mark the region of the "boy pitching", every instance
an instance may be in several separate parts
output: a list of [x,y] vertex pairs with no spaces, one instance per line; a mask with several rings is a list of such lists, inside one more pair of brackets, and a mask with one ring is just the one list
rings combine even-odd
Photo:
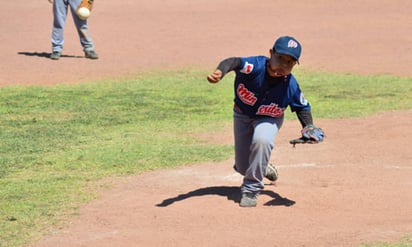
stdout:
[[284,113],[288,106],[295,112],[303,128],[302,135],[311,139],[315,143],[323,141],[324,134],[321,129],[314,126],[309,102],[305,99],[296,79],[291,73],[293,68],[299,61],[302,49],[300,44],[294,37],[284,36],[277,39],[269,51],[270,57],[262,56],[240,57],[230,57],[220,62],[215,71],[207,76],[207,80],[211,83],[218,83],[230,70],[235,72],[234,88],[235,92],[234,105],[234,114],[235,170],[244,176],[242,182],[240,207],[255,207],[257,203],[257,197],[264,186],[263,181],[264,177],[272,181],[276,181],[278,177],[277,169],[269,163],[271,153],[275,146],[274,141],[283,123]]

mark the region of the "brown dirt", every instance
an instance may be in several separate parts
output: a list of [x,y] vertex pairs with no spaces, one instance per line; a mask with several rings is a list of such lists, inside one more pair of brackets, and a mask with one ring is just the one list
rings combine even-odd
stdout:
[[[315,121],[327,132],[327,140],[319,145],[298,146],[294,150],[287,142],[299,132],[298,122],[286,122],[280,134],[272,160],[279,168],[281,178],[275,185],[268,184],[259,199],[258,207],[251,209],[237,207],[241,178],[231,170],[232,160],[216,163],[205,163],[177,169],[153,171],[137,176],[109,180],[110,188],[103,190],[97,200],[79,209],[79,216],[70,219],[68,228],[54,230],[35,246],[248,246],[261,244],[267,246],[355,246],[364,241],[384,240],[393,241],[406,234],[412,234],[412,157],[409,144],[412,110],[379,114],[368,118]],[[412,2],[408,0],[370,0],[338,1],[332,0],[298,1],[248,0],[228,1],[202,0],[194,2],[175,0],[142,2],[131,0],[97,2],[90,21],[90,27],[101,59],[95,61],[85,60],[70,18],[66,30],[65,57],[58,61],[51,61],[47,57],[50,51],[51,7],[46,0],[38,1],[5,1],[1,8],[9,10],[2,14],[0,41],[0,85],[76,83],[105,78],[128,77],[150,68],[208,67],[212,70],[220,59],[228,56],[265,55],[276,37],[285,34],[292,34],[301,41],[304,49],[299,69],[312,69],[348,73],[412,76],[412,44],[410,11]],[[221,138],[209,137],[214,142],[232,143],[231,128],[226,128]],[[16,18],[16,12],[23,18]]]

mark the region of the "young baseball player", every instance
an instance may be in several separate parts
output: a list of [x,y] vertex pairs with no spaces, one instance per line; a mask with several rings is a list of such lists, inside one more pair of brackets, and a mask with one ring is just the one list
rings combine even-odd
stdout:
[[52,45],[52,52],[50,58],[54,60],[58,60],[61,56],[63,48],[64,38],[64,28],[68,12],[68,7],[70,7],[72,15],[80,40],[86,58],[93,59],[98,59],[98,55],[95,51],[95,48],[89,32],[87,20],[83,20],[79,18],[76,14],[76,9],[80,4],[82,0],[47,0],[51,3],[53,3],[53,15],[54,19],[53,24],[52,35],[51,39]]
[[301,53],[301,45],[294,37],[284,36],[277,39],[269,51],[270,57],[263,56],[241,57],[230,57],[220,62],[216,70],[207,76],[209,83],[217,83],[230,71],[235,71],[234,89],[235,93],[234,106],[234,116],[235,170],[244,176],[241,191],[240,207],[253,207],[257,205],[257,197],[264,186],[263,181],[264,177],[272,181],[276,181],[278,177],[277,169],[269,163],[271,153],[274,148],[274,140],[283,123],[284,112],[289,105],[294,113],[295,111],[302,126],[302,138],[311,139],[314,143],[321,142],[324,137],[323,130],[314,126],[309,102],[305,99],[296,79],[291,73],[293,68],[299,61]]

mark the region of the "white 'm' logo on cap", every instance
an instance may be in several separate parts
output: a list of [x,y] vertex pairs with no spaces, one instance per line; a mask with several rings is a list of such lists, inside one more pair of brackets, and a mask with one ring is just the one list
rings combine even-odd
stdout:
[[298,46],[297,42],[296,42],[293,40],[289,40],[288,45],[288,47],[297,48]]

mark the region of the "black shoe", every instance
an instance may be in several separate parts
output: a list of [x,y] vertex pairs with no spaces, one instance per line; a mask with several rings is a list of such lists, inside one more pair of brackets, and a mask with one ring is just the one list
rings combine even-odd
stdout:
[[61,52],[57,51],[53,51],[50,56],[50,59],[55,60],[59,60],[59,59],[61,56]]
[[93,50],[89,50],[91,51],[85,51],[85,57],[91,59],[98,59],[99,57],[97,53]]

